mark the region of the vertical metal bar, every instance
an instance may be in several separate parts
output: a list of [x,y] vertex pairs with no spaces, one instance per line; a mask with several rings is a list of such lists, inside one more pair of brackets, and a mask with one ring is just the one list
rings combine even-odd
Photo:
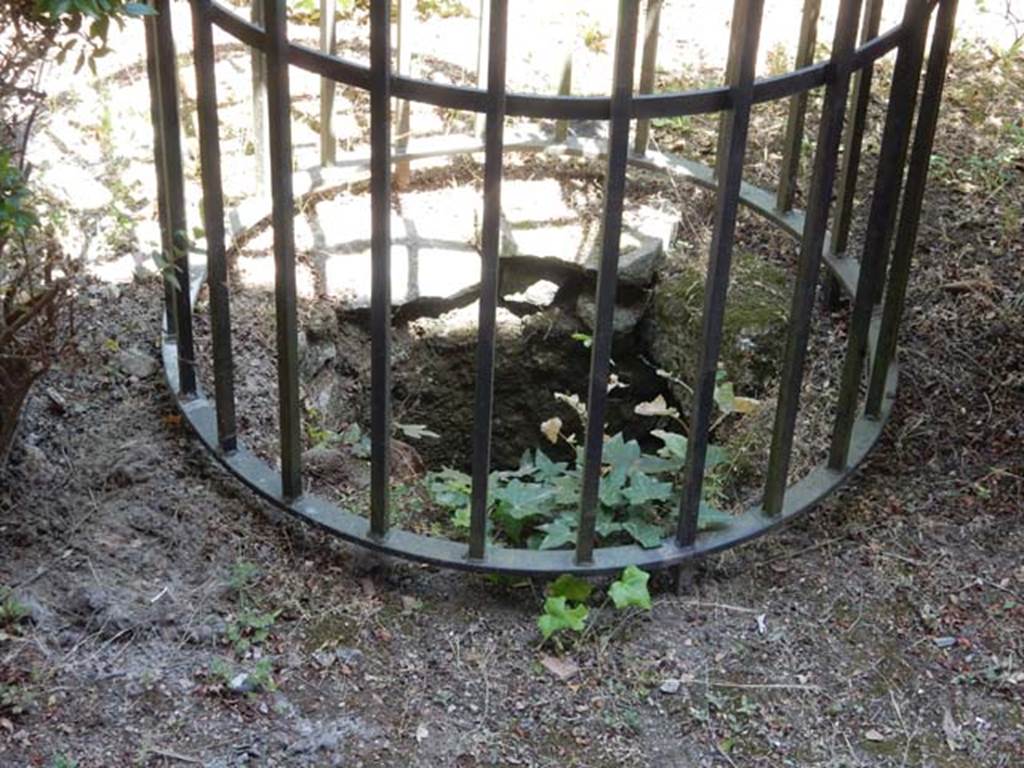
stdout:
[[472,560],[485,557],[492,416],[493,412],[496,324],[499,277],[501,193],[503,162],[503,131],[505,115],[505,92],[507,13],[507,0],[491,0],[489,55],[484,178],[484,206],[481,241],[481,282],[476,376],[469,556]]
[[[776,202],[777,209],[783,213],[792,209],[801,162],[801,157],[804,134],[805,119],[809,95],[806,90],[791,96],[783,150],[783,156]],[[817,40],[817,27],[822,0],[805,0],[803,10],[800,33],[794,67],[798,69],[811,65],[814,60],[814,51]]]
[[161,139],[163,152],[165,193],[168,210],[167,222],[176,284],[173,291],[174,297],[180,395],[187,397],[196,393],[196,383],[191,302],[189,293],[190,277],[188,258],[188,234],[187,230],[177,82],[177,66],[172,27],[170,0],[158,0],[155,33],[157,53],[156,58],[160,104]]
[[576,561],[582,564],[592,562],[602,458],[609,365],[612,341],[627,163],[629,150],[630,111],[632,99],[635,50],[638,22],[639,0],[620,0],[615,51],[608,149],[608,158],[602,228],[602,250],[597,282],[595,326],[592,346],[580,511],[576,545]]
[[929,20],[929,0],[908,0],[902,24],[905,35],[899,48],[890,93],[871,206],[862,254],[857,288],[848,334],[847,349],[841,381],[829,457],[829,468],[841,471],[847,464],[849,445],[855,419],[863,365],[866,356],[869,333],[876,297],[885,277],[885,256],[898,204],[905,160]]
[[893,253],[875,357],[871,372],[865,410],[869,417],[878,417],[881,408],[889,367],[895,355],[898,331],[903,311],[912,258],[918,234],[918,228],[927,181],[930,161],[944,85],[957,8],[957,0],[941,0],[930,50],[903,202],[901,206],[900,220]]
[[[488,49],[489,41],[489,28],[490,0],[479,0],[479,14],[476,82],[478,88],[485,89],[487,82]],[[475,135],[481,136],[485,129],[485,115],[478,112],[475,116],[474,129]]]
[[[172,264],[172,246],[170,238],[170,227],[167,220],[168,216],[161,130],[159,84],[157,66],[156,16],[147,16],[144,20],[147,74],[150,94],[150,111],[154,134],[154,162],[156,171],[158,214],[161,237],[161,250],[166,266]],[[165,321],[168,336],[174,337],[175,332],[175,314],[173,284],[170,273],[164,268],[163,273]],[[150,0],[150,4],[155,6],[154,0]]]
[[391,333],[390,324],[391,301],[390,278],[390,193],[391,189],[390,130],[390,89],[391,67],[390,40],[390,0],[371,0],[370,11],[371,180],[371,436],[371,535],[384,536],[389,528],[390,487],[391,385],[390,356]]
[[[731,118],[731,113],[728,109],[719,113],[719,124],[715,156],[716,160],[713,171],[716,181],[722,165],[720,159],[726,155],[728,150],[728,139],[730,135],[728,128]],[[732,55],[733,51],[731,45],[727,57],[724,76],[726,84],[732,86],[736,83],[738,58]],[[736,35],[736,18],[734,13],[730,22],[730,41]]]
[[294,499],[302,494],[301,469],[301,424],[298,373],[297,311],[293,209],[290,89],[287,59],[288,44],[286,22],[286,8],[284,0],[263,0],[266,25],[267,98],[270,147],[270,160],[275,269],[275,299],[279,417],[281,445],[281,472],[282,492],[285,498]]
[[814,302],[832,195],[850,80],[860,0],[841,0],[831,54],[831,78],[826,88],[817,138],[816,149],[793,296],[770,453],[763,506],[767,514],[776,515],[782,511],[801,391]]
[[[412,52],[413,46],[412,29],[414,24],[415,0],[399,0],[397,47],[397,74],[411,75]],[[404,99],[396,99],[396,111],[397,111],[395,144],[397,153],[402,154],[407,150],[411,128],[411,101]],[[410,170],[409,160],[399,160],[395,165],[395,184],[400,190],[409,184]]]
[[[640,80],[638,89],[641,94],[653,94],[656,77],[657,49],[659,36],[660,18],[663,0],[647,0],[645,16],[644,43],[641,62]],[[645,154],[649,140],[650,126],[650,121],[646,119],[637,121],[634,143],[634,153],[641,156]]]
[[[265,52],[254,46],[251,50],[252,95],[252,122],[255,171],[254,183],[257,196],[263,198],[267,195],[270,172],[268,144],[269,135],[267,121],[267,62]],[[264,0],[251,0],[251,19],[254,24],[262,29],[266,28],[264,8]]]
[[214,52],[211,22],[209,16],[210,0],[194,0],[192,4],[194,55],[197,89],[197,108],[204,222],[207,246],[207,269],[214,368],[214,382],[218,440],[221,449],[227,453],[236,449],[237,441],[227,266],[225,250],[224,216],[216,81],[214,67]]
[[[922,12],[925,17],[921,23],[924,29],[919,42],[918,57],[914,87],[909,91],[907,100],[902,107],[905,118],[905,128],[899,148],[899,152],[894,167],[897,171],[895,200],[899,201],[907,163],[913,117],[916,107],[924,51],[926,43],[931,11],[934,0],[928,0]],[[881,265],[878,277],[873,286],[873,302],[878,305],[882,300],[885,284],[888,261],[891,250],[897,219],[897,209],[894,205],[886,220],[879,248],[881,259]]]
[[717,159],[717,180],[715,213],[703,312],[700,353],[695,380],[694,395],[678,524],[677,539],[680,546],[690,546],[696,537],[717,369],[742,176],[753,96],[753,88],[764,0],[734,0],[728,69],[731,74],[731,105],[725,114],[723,150]]
[[[832,229],[831,248],[832,254],[843,254],[846,250],[852,221],[857,179],[859,170],[863,139],[870,97],[874,66],[870,65],[854,74],[853,93],[853,107],[845,132],[841,180],[839,186],[834,223]],[[866,0],[862,33],[860,38],[862,45],[878,36],[880,26],[883,0]]]
[[[573,42],[570,38],[562,65],[558,91],[558,95],[563,96],[567,96],[571,95],[572,88],[573,68],[573,53],[574,47]],[[564,119],[556,121],[554,136],[556,142],[563,142],[567,139],[568,131],[569,121]]]
[[[337,139],[334,127],[334,107],[337,83],[330,78],[320,77],[320,152],[322,165],[331,165],[336,161]],[[336,52],[336,18],[337,0],[320,0],[320,16],[319,47],[323,53],[333,56]]]

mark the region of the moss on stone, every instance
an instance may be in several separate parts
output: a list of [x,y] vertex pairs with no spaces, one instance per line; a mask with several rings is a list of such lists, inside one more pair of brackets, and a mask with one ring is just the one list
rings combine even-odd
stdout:
[[[789,294],[786,271],[749,252],[738,251],[734,254],[729,292],[723,326],[723,338],[720,361],[739,394],[758,396],[766,391],[779,372],[785,337],[789,306]],[[663,277],[656,287],[649,327],[651,353],[658,365],[688,382],[692,382],[697,368],[705,290],[706,264],[690,263]]]

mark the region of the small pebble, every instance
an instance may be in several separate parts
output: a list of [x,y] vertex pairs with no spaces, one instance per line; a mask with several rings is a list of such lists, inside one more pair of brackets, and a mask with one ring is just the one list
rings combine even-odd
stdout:
[[672,695],[677,694],[681,687],[681,681],[677,679],[671,678],[665,680],[661,685],[659,690],[665,694]]

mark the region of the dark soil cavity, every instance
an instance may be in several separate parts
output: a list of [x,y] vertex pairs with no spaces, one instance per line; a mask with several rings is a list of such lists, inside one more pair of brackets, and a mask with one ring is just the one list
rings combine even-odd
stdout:
[[[505,309],[499,309],[492,448],[493,464],[498,467],[515,467],[523,452],[543,442],[539,423],[556,415],[562,419],[565,431],[582,437],[583,427],[572,407],[555,399],[555,393],[577,395],[584,403],[588,398],[590,352],[583,340],[589,329],[565,307],[556,306],[521,317]],[[475,304],[434,317],[414,319],[396,328],[393,341],[395,419],[403,424],[423,424],[441,437],[415,443],[428,467],[445,465],[465,469],[470,465],[474,421],[478,308]],[[368,328],[342,314],[333,336],[312,342],[307,356],[314,360],[333,355],[306,386],[331,429],[353,423],[369,424]],[[624,431],[628,437],[643,438],[652,423],[638,424],[633,411],[635,405],[661,395],[674,402],[665,382],[649,364],[639,331],[618,335],[613,346],[614,373],[628,386],[611,391],[606,421],[610,433]],[[552,455],[569,451],[565,445],[551,447]]]

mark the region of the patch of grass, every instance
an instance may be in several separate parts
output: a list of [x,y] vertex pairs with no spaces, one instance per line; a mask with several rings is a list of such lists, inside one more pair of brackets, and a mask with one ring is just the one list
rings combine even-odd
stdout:
[[0,684],[0,712],[13,717],[17,717],[26,714],[36,706],[36,696],[31,690],[22,685],[12,684]]
[[267,641],[281,610],[267,612],[252,610],[243,610],[228,623],[225,632],[225,637],[239,656],[243,656],[255,646],[260,646]]
[[9,627],[18,623],[29,616],[29,609],[22,603],[17,598],[8,588],[0,588],[0,626]]

